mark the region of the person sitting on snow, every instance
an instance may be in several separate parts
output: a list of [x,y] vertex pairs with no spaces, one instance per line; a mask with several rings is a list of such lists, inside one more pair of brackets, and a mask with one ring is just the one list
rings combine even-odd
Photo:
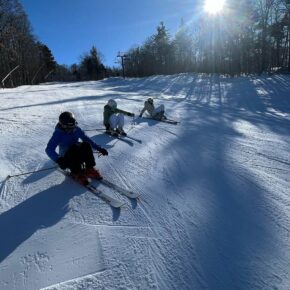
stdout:
[[132,117],[136,116],[134,114],[117,108],[117,104],[115,100],[111,99],[110,99],[106,105],[104,107],[103,118],[103,124],[105,125],[106,129],[106,133],[116,136],[120,134],[124,136],[128,135],[124,132],[123,128],[124,124],[124,115],[130,116]]
[[165,108],[164,110],[164,105],[162,104],[156,108],[154,106],[153,99],[151,98],[147,98],[149,99],[144,102],[144,107],[141,111],[139,117],[142,117],[143,113],[146,111],[149,113],[150,117],[157,120],[166,119],[167,119],[165,115],[164,114]]
[[[56,126],[53,134],[47,145],[46,150],[47,155],[63,169],[63,170],[69,168],[72,176],[76,181],[85,185],[89,183],[87,178],[102,179],[100,172],[94,168],[96,164],[92,148],[96,149],[103,155],[108,155],[107,150],[101,147],[88,137],[81,128],[77,126],[77,122],[74,116],[71,112],[62,112],[59,117],[59,121]],[[59,147],[59,153],[55,152],[57,147]],[[79,142],[80,138],[83,142]]]

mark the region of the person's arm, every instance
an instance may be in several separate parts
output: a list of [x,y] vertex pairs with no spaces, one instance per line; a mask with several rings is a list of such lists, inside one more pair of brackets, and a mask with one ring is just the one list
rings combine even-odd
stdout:
[[140,113],[139,117],[143,117],[142,116],[147,109],[148,111],[148,105],[146,100],[144,103],[144,106]]
[[46,148],[45,151],[49,158],[53,160],[55,162],[57,162],[58,158],[59,158],[59,154],[57,154],[56,149],[56,148],[59,144],[60,138],[60,133],[56,131],[55,131],[52,136],[48,143]]
[[128,116],[132,116],[133,118],[134,114],[120,109],[116,108],[114,111],[117,113],[121,113],[127,115]]
[[139,115],[139,117],[142,117],[143,114],[146,110],[145,106],[141,111]]
[[106,128],[109,127],[110,127],[110,123],[109,121],[111,110],[109,106],[107,105],[104,106],[103,119],[103,123]]

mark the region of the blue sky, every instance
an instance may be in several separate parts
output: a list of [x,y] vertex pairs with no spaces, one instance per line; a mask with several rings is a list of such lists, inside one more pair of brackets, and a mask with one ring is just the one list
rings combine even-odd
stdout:
[[115,65],[116,57],[118,51],[125,51],[135,45],[142,44],[147,37],[155,33],[157,26],[162,20],[172,36],[177,30],[182,18],[187,21],[194,17],[194,12],[196,8],[196,0],[95,0],[20,0],[27,14],[33,29],[33,33],[44,43],[50,48],[56,60],[60,64],[65,64],[70,65],[74,63],[78,63],[80,57],[83,53],[88,52],[94,44],[104,56],[104,63],[111,66]]

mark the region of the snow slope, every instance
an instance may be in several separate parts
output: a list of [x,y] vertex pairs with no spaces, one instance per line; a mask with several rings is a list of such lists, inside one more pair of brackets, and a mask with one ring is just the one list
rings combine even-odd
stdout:
[[[290,159],[289,155],[290,133],[290,76],[271,76],[230,78],[197,74],[181,74],[170,76],[160,76],[138,79],[109,79],[97,82],[44,84],[37,86],[25,86],[0,91],[0,181],[0,289],[208,289],[290,289]],[[60,111],[69,110],[74,112],[82,129],[102,128],[102,109],[109,98],[116,98],[119,107],[137,114],[148,97],[154,97],[156,105],[164,103],[168,117],[182,121],[180,125],[172,125],[144,119],[126,117],[126,129],[129,135],[142,140],[141,144],[131,140],[124,141],[113,139],[99,131],[89,131],[88,135],[109,151],[109,156],[97,158],[97,165],[105,177],[124,188],[132,189],[143,194],[140,202],[133,201],[96,182],[98,188],[125,202],[128,206],[120,211],[111,208],[101,200],[66,178],[55,169],[6,179],[7,175],[37,170],[54,166],[43,151],[52,133]]]

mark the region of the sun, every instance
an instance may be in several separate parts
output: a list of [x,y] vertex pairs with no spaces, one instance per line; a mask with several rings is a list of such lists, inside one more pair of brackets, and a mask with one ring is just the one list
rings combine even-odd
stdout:
[[224,6],[225,0],[206,0],[204,5],[204,9],[207,13],[212,14],[216,14],[220,12],[223,8]]

